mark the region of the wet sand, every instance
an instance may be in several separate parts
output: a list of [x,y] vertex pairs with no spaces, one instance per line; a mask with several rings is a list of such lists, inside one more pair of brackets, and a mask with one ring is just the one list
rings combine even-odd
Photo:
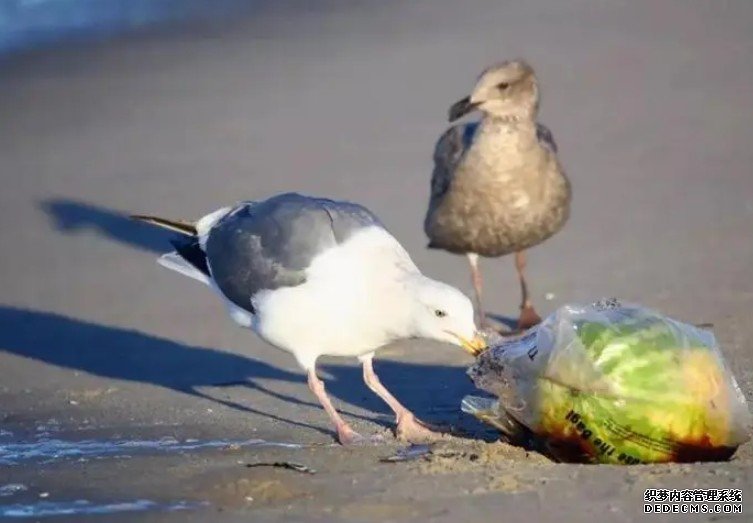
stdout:
[[[302,449],[233,445],[217,449],[151,450],[104,456],[35,457],[0,466],[0,485],[24,484],[26,489],[0,498],[0,505],[87,500],[94,504],[149,500],[161,504],[209,502],[181,512],[144,511],[138,517],[151,521],[462,521],[641,520],[644,488],[742,488],[746,514],[752,513],[753,445],[745,444],[730,463],[620,467],[554,464],[531,452],[470,438],[445,441],[430,462],[381,463],[396,450],[387,408],[367,390],[353,361],[324,360],[321,373],[338,406],[362,433],[385,433],[384,445],[349,449],[334,446],[326,417],[310,395],[293,360],[232,325],[221,304],[197,284],[158,267],[154,258],[167,247],[167,236],[121,218],[125,211],[193,218],[226,203],[291,190],[359,201],[377,212],[426,273],[471,291],[464,259],[427,249],[421,225],[427,199],[432,145],[445,126],[446,107],[467,92],[479,70],[494,60],[523,55],[537,67],[543,87],[542,119],[553,131],[574,187],[573,217],[563,232],[530,253],[530,281],[539,309],[548,313],[562,303],[613,296],[650,305],[691,323],[711,323],[745,395],[753,399],[752,311],[753,307],[753,166],[751,86],[753,82],[753,5],[745,1],[595,2],[460,2],[265,3],[227,25],[208,23],[19,56],[3,63],[0,81],[0,228],[2,301],[0,315],[0,442],[35,442],[48,437],[65,441],[258,440],[303,444]],[[386,385],[428,422],[451,424],[487,441],[493,435],[459,411],[460,399],[473,388],[464,373],[470,359],[459,350],[419,340],[384,348],[376,367]],[[512,260],[484,260],[489,309],[513,317],[518,293]],[[315,474],[245,464],[292,460],[317,470]],[[708,521],[710,516],[674,515],[666,519]],[[107,519],[130,521],[135,515],[124,512]]]

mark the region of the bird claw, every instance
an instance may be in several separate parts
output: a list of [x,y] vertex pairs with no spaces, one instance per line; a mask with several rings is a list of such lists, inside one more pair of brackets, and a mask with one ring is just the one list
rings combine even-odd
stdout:
[[541,323],[542,319],[536,312],[532,306],[528,305],[521,308],[520,316],[518,320],[517,329],[521,332],[526,330]]
[[424,443],[436,441],[441,439],[447,434],[441,428],[427,424],[418,420],[412,415],[407,415],[398,420],[396,431],[397,439],[411,443]]

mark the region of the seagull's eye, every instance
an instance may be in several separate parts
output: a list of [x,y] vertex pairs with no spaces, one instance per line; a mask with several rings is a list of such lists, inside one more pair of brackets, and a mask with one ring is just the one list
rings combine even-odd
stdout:
[[510,83],[504,82],[501,83],[500,82],[497,86],[500,90],[504,90],[508,88]]
[[437,317],[441,318],[447,316],[447,314],[444,310],[436,309],[434,312]]

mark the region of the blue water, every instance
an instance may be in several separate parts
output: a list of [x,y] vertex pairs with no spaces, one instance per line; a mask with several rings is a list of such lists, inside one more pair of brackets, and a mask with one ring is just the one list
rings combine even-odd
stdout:
[[223,16],[243,9],[256,2],[239,0],[0,0],[0,55],[19,50],[59,44],[67,40],[79,40],[100,39],[130,31],[156,25],[201,17],[214,17]]
[[6,497],[13,496],[18,493],[28,490],[28,488],[26,485],[18,483],[13,483],[0,486],[0,497]]
[[242,440],[200,440],[192,439],[180,441],[170,437],[153,440],[130,439],[116,440],[86,440],[72,441],[42,437],[29,441],[0,442],[0,467],[24,464],[31,462],[44,463],[73,459],[78,460],[98,459],[106,457],[131,457],[135,455],[190,452],[211,449],[258,447],[276,446],[290,448],[301,448],[298,444],[265,441],[260,439]]
[[96,503],[85,500],[76,500],[72,501],[41,501],[36,503],[24,504],[0,505],[0,517],[15,518],[33,518],[68,515],[99,515],[130,512],[163,511],[167,512],[196,509],[207,506],[207,503],[182,501],[167,503],[159,503],[149,500],[139,500],[105,503]]
[[[155,439],[107,439],[67,440],[51,438],[47,428],[55,432],[56,423],[37,426],[38,435],[29,440],[18,440],[12,432],[4,431],[0,434],[0,469],[15,466],[42,466],[50,463],[70,461],[80,462],[95,459],[113,459],[170,453],[185,453],[216,449],[263,447],[301,448],[300,444],[267,441],[259,439],[241,440],[220,439],[214,440],[185,439],[181,440],[170,437]],[[165,512],[200,509],[209,505],[205,502],[183,501],[158,502],[144,499],[109,501],[93,501],[80,499],[68,500],[54,500],[44,499],[32,502],[9,502],[25,495],[30,490],[29,486],[19,483],[0,484],[0,506],[0,518],[37,518],[68,515],[99,515],[129,512]]]

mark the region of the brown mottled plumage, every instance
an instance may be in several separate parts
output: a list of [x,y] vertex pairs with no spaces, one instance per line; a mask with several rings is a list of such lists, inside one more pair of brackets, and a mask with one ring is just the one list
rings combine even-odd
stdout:
[[425,230],[430,240],[429,246],[468,255],[472,270],[479,314],[484,319],[481,303],[481,283],[476,256],[498,257],[515,252],[523,297],[520,327],[526,327],[539,320],[528,298],[524,272],[525,262],[524,251],[540,243],[561,229],[568,217],[571,197],[570,185],[557,158],[557,149],[550,131],[536,121],[539,99],[537,81],[533,69],[523,61],[510,61],[487,69],[480,77],[471,95],[455,104],[450,110],[450,121],[454,120],[475,109],[483,113],[482,120],[453,126],[443,134],[436,145],[429,207],[425,222]]

